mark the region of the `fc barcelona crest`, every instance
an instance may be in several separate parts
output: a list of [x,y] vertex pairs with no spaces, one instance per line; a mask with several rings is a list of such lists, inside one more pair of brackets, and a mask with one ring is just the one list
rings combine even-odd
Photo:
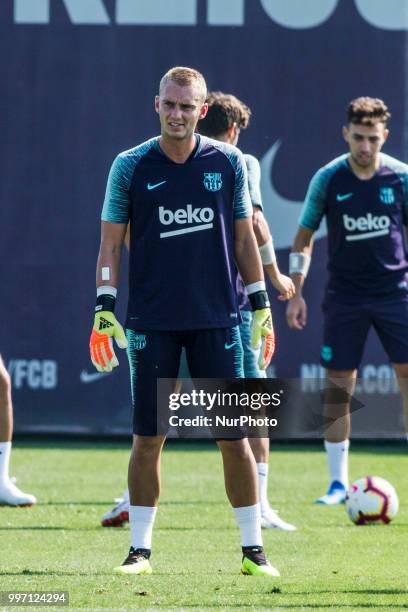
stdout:
[[215,192],[220,190],[222,186],[222,182],[221,173],[204,173],[204,185],[206,189],[212,192]]
[[379,195],[380,199],[383,204],[393,204],[395,201],[395,197],[393,188],[383,187],[382,188],[381,186]]
[[146,336],[143,334],[135,334],[134,337],[134,342],[133,342],[135,350],[141,350],[145,348],[146,346]]

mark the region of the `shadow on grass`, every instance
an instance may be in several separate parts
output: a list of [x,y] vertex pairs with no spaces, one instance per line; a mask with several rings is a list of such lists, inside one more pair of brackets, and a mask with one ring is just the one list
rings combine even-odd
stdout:
[[[35,505],[36,508],[46,506],[93,506],[112,507],[114,503],[113,500],[102,502],[86,501],[62,501],[56,502],[52,501],[44,502],[40,502]],[[192,505],[211,506],[225,506],[227,502],[223,501],[199,500],[195,500],[191,501],[160,501],[160,506],[188,506]],[[6,510],[15,509],[13,506],[0,506],[0,517],[2,509]]]
[[93,527],[80,527],[80,528],[60,526],[29,526],[7,527],[0,527],[0,531],[50,531],[48,530],[55,531],[101,531],[101,525],[97,525]]
[[309,596],[317,594],[353,594],[376,595],[408,595],[408,589],[403,589],[381,588],[377,589],[373,588],[367,589],[361,588],[363,589],[333,589],[329,590],[327,589],[307,591],[289,591],[284,594],[288,596],[293,595],[302,595]]
[[[286,604],[278,603],[276,610],[285,609],[291,609],[289,610],[298,609],[302,610],[309,609],[326,609],[333,608],[334,610],[343,608],[347,608],[354,611],[362,609],[376,609],[399,610],[408,608],[408,604],[404,604],[400,605],[396,608],[392,608],[389,604],[369,603],[352,603],[354,604],[336,602],[336,605],[307,603],[297,604]],[[232,604],[228,604],[228,608],[245,607],[244,603],[236,605]],[[183,605],[183,607],[189,607],[187,606]]]
[[[103,502],[99,501],[97,502],[87,501],[59,501],[57,502],[51,501],[35,504],[38,506],[65,506],[69,505],[86,506],[112,506],[114,502],[111,500]],[[228,502],[222,501],[194,500],[192,501],[160,501],[160,506],[181,505],[214,505],[223,506]]]
[[78,506],[112,506],[113,500],[108,501],[55,501],[39,502],[35,505],[39,507],[44,506],[72,506],[70,505]]
[[[334,607],[327,603],[302,603],[298,604],[292,603],[283,603],[275,601],[272,607],[267,608],[271,610],[290,609],[298,609],[302,610],[307,609],[325,609],[332,608],[336,609],[345,608],[356,610],[373,608],[380,609],[408,609],[408,604],[399,604],[398,607],[392,608],[389,603],[367,602],[362,602],[350,604],[346,602],[342,603],[337,601]],[[275,596],[300,595],[312,596],[316,594],[333,593],[331,594],[340,593],[348,594],[355,593],[363,595],[369,594],[376,595],[388,594],[395,595],[408,593],[405,591],[397,591],[383,589],[375,590],[369,590],[331,591],[316,591],[301,593],[285,593],[279,590],[268,590],[266,591],[259,591],[258,594],[263,596],[271,594],[271,604]],[[209,605],[200,605],[183,602],[180,608],[215,609]],[[228,609],[239,608],[248,608],[248,603],[232,602],[228,602]],[[259,609],[265,609],[263,606]]]
[[391,524],[385,525],[382,523],[377,523],[362,525],[352,525],[354,524],[341,525],[342,529],[344,527],[348,529],[355,529],[357,526],[360,531],[360,528],[367,530],[384,529],[384,527],[390,530],[403,529],[407,530],[408,522],[402,522],[396,518]]
[[9,572],[0,570],[0,576],[98,576],[103,575],[103,572],[92,572],[70,571],[46,570],[31,570],[25,569],[21,571]]
[[[107,568],[104,570],[98,571],[62,570],[54,570],[50,569],[40,570],[31,570],[26,568],[19,571],[5,571],[0,569],[0,576],[48,576],[52,575],[71,576],[104,576],[108,575],[110,579],[115,580],[118,582],[124,581],[125,579],[132,580],[134,576],[113,575],[111,569]],[[171,575],[167,572],[154,571],[154,577],[146,576],[139,576],[136,578],[151,582],[156,578],[172,578],[175,576],[189,578],[192,574],[187,571],[172,571]],[[200,571],[200,577],[214,577],[214,573],[211,571]],[[128,582],[124,584],[128,587]],[[193,574],[193,576],[197,576],[197,574]],[[233,577],[236,578],[235,574]]]
[[[97,525],[90,527],[80,527],[58,526],[28,526],[6,527],[0,526],[0,531],[39,531],[68,531],[79,532],[98,531],[102,533],[102,529],[101,525]],[[235,531],[236,529],[235,525],[218,527],[211,525],[204,527],[201,525],[190,527],[174,527],[176,526],[162,527],[159,526],[155,528],[155,532],[166,531],[192,532],[201,531],[218,531],[222,532],[229,531]],[[104,528],[114,532],[121,532],[121,528]]]
[[[392,610],[389,604],[367,603],[350,604],[346,603],[342,604],[337,602],[334,606],[327,604],[285,604],[279,603],[276,608],[268,608],[274,610],[288,609],[292,610],[297,609],[303,610],[310,609],[323,609],[327,610],[330,608],[334,609],[347,608],[354,611],[362,609],[383,609]],[[248,604],[240,604],[228,603],[228,608],[248,608]],[[188,607],[200,609],[205,609],[200,606],[185,604],[183,604],[182,608],[188,608]],[[408,604],[398,605],[398,609],[404,609],[408,608]],[[207,608],[212,610],[214,608]]]
[[408,595],[408,589],[352,589],[343,592],[346,593],[354,593],[380,595]]

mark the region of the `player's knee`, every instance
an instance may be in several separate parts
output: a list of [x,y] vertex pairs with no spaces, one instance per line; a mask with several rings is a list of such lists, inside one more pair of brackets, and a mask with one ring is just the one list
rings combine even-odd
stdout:
[[138,459],[143,460],[143,458],[147,458],[159,454],[163,445],[164,441],[164,436],[136,436],[135,434],[133,442],[132,454],[137,455]]
[[326,403],[324,406],[323,417],[324,423],[328,426],[333,423],[341,419],[345,419],[349,417],[350,412],[350,408],[349,403]]
[[228,440],[218,441],[218,445],[221,451],[224,456],[231,460],[238,461],[245,460],[252,457],[252,452],[247,437],[239,440]]

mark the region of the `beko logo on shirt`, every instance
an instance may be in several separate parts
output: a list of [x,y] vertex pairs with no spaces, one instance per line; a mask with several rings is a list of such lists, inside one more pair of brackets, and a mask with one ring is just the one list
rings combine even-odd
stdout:
[[390,219],[387,215],[376,216],[371,213],[367,213],[366,215],[355,218],[345,214],[343,216],[343,220],[344,226],[347,231],[354,232],[356,231],[360,233],[349,235],[351,234],[346,235],[346,241],[350,241],[363,240],[385,235],[389,234]]
[[210,207],[201,208],[199,207],[195,208],[190,204],[188,204],[185,209],[183,208],[178,209],[174,212],[162,206],[159,207],[159,219],[161,224],[166,226],[174,224],[181,225],[190,224],[194,224],[189,227],[163,232],[160,233],[160,237],[163,238],[210,229],[213,227],[214,212]]

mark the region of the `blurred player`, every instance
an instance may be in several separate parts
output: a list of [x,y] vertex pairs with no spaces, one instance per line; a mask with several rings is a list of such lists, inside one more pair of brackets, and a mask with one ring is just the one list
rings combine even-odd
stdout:
[[[270,358],[269,350],[273,339],[272,321],[262,268],[251,221],[251,210],[245,163],[237,148],[195,135],[196,124],[207,112],[205,79],[196,70],[178,67],[171,70],[162,78],[155,106],[161,125],[161,135],[119,155],[111,167],[102,215],[102,236],[97,268],[97,305],[90,345],[92,360],[98,370],[110,371],[118,362],[112,348],[112,337],[123,348],[128,345],[134,415],[134,437],[129,469],[131,547],[127,559],[114,571],[123,574],[150,574],[151,539],[160,491],[160,457],[165,438],[157,434],[156,399],[156,382],[158,378],[177,378],[181,351],[184,346],[192,378],[234,378],[242,376],[242,349],[237,325],[239,318],[235,281],[237,273],[234,258],[245,282],[254,312],[253,342],[256,347],[265,339],[265,351],[261,355],[265,368]],[[275,577],[280,573],[268,563],[263,552],[255,461],[246,438],[217,441],[223,457],[226,490],[240,529],[243,554],[241,571],[246,574]],[[129,298],[126,335],[113,314],[120,268],[120,256],[127,225],[130,220]]]
[[[260,186],[260,166],[258,161],[253,155],[243,154],[248,170],[248,183],[253,209],[253,227],[257,241],[263,265],[274,287],[280,294],[281,299],[286,300],[294,296],[294,285],[290,278],[280,273],[277,262],[272,239],[268,224],[263,214],[263,207]],[[197,127],[200,134],[233,145],[237,145],[241,129],[247,128],[251,114],[250,109],[242,102],[234,96],[220,92],[210,92],[207,98],[208,106],[207,115],[199,122]],[[269,438],[250,438],[249,442],[257,464],[262,521],[262,526],[266,528],[278,528],[289,531],[296,530],[294,526],[282,520],[270,506],[267,495],[268,485]],[[239,278],[239,289],[241,317],[240,331],[244,352],[244,372],[246,378],[261,378],[266,377],[266,371],[259,368],[258,361],[258,352],[252,348],[251,337],[252,313],[247,295],[242,282]]]
[[0,356],[0,506],[30,506],[36,503],[36,499],[33,495],[22,492],[12,481],[9,476],[9,463],[12,443],[13,423],[13,412],[11,394],[11,383],[9,375]]
[[382,100],[361,96],[349,104],[343,135],[350,151],[337,158],[319,170],[310,183],[290,259],[290,269],[298,292],[288,305],[287,316],[289,326],[300,331],[306,324],[306,305],[302,295],[302,287],[309,268],[314,233],[325,215],[328,229],[328,264],[329,278],[323,305],[324,321],[324,336],[320,361],[327,372],[328,386],[325,399],[325,440],[330,480],[327,494],[315,501],[324,504],[337,504],[343,502],[348,488],[348,457],[350,426],[350,407],[347,399],[339,399],[336,387],[342,387],[350,398],[354,388],[358,369],[369,329],[373,326],[395,370],[403,397],[406,425],[408,425],[408,294],[407,276],[408,266],[404,232],[408,223],[408,165],[380,152],[388,136],[387,122],[391,115]]
[[[268,274],[273,285],[281,294],[281,299],[290,299],[294,294],[294,285],[290,278],[280,273],[268,224],[264,216],[260,186],[260,166],[258,161],[253,155],[243,154],[248,170],[248,183],[253,209],[253,226],[264,267]],[[250,108],[234,96],[220,92],[210,92],[207,97],[208,111],[205,117],[198,122],[197,129],[200,134],[233,145],[237,145],[241,129],[247,128],[251,114]],[[296,530],[294,526],[282,520],[270,506],[267,495],[268,483],[269,438],[250,438],[249,442],[257,464],[262,527],[267,528],[278,528],[289,531]],[[240,332],[244,353],[244,373],[246,378],[262,378],[266,376],[266,371],[259,368],[258,362],[259,352],[252,348],[251,337],[252,313],[244,285],[239,278],[238,288],[241,317]],[[118,498],[116,506],[104,514],[101,522],[104,527],[118,527],[128,520],[129,496],[126,490],[122,498]]]

